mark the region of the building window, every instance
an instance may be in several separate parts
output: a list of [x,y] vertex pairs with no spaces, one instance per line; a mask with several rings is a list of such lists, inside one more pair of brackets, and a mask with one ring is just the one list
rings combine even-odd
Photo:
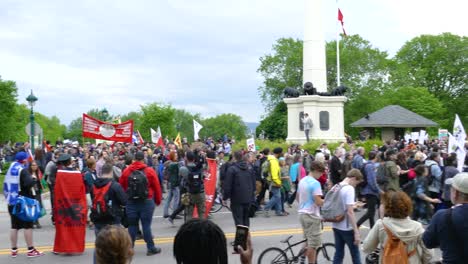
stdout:
[[299,129],[300,131],[304,131],[304,126],[302,120],[304,117],[304,113],[302,110],[299,114]]
[[327,111],[320,111],[319,113],[320,125],[320,129],[324,131],[330,130],[329,129],[329,112]]

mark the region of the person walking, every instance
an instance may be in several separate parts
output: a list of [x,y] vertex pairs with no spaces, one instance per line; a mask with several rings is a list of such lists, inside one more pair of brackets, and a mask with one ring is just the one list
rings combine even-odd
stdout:
[[241,151],[236,151],[234,154],[234,159],[239,161],[229,168],[223,185],[224,192],[223,197],[224,202],[230,199],[230,206],[235,225],[239,225],[250,226],[249,215],[249,210],[251,203],[255,201],[255,175],[248,163],[249,155],[251,154],[247,154],[243,157]]
[[153,168],[147,166],[144,162],[145,157],[143,152],[139,151],[135,155],[133,163],[125,169],[120,178],[119,182],[125,191],[127,192],[128,200],[126,208],[126,212],[129,225],[128,229],[134,245],[138,229],[139,222],[141,221],[143,236],[147,246],[147,251],[146,255],[149,256],[161,253],[161,248],[155,246],[152,235],[151,226],[155,206],[161,204],[162,196],[159,180]]
[[168,176],[168,185],[167,189],[168,195],[165,200],[163,216],[165,218],[169,217],[169,207],[172,201],[173,208],[177,208],[179,204],[180,194],[179,183],[180,185],[179,171],[179,167],[178,156],[177,152],[169,152],[169,158],[167,166],[165,169]]
[[378,157],[377,156],[377,152],[371,151],[369,154],[369,161],[363,165],[364,167],[364,172],[366,176],[367,180],[367,184],[362,188],[361,194],[365,197],[367,204],[367,210],[365,214],[358,220],[357,225],[358,227],[362,225],[368,218],[371,229],[375,223],[374,219],[377,206],[378,208],[380,194],[383,194],[383,190],[380,189],[377,183],[376,178],[376,171],[379,164],[377,161]]
[[[421,238],[423,234],[424,229],[420,223],[409,218],[412,210],[412,203],[410,198],[403,191],[388,191],[383,197],[383,205],[385,213],[385,218],[377,220],[376,224],[371,229],[363,243],[363,252],[370,254],[380,245],[380,250],[379,263],[384,263],[384,254],[387,242],[389,244],[389,235],[395,237],[404,243],[408,261],[409,264],[426,264],[431,260],[432,254],[424,245]],[[400,256],[403,260],[406,256]]]
[[322,235],[320,212],[320,207],[323,204],[321,184],[317,180],[325,170],[323,163],[314,160],[311,164],[309,175],[299,182],[297,198],[299,206],[297,207],[301,225],[303,229],[304,236],[307,240],[307,250],[303,256],[301,256],[301,264],[305,263],[305,255],[308,259],[308,263],[316,263],[316,251],[322,244],[321,234]]
[[448,209],[440,210],[434,215],[430,223],[422,237],[424,244],[429,248],[440,248],[442,252],[442,263],[450,263],[458,264],[465,263],[468,258],[468,226],[466,220],[468,217],[468,173],[464,172],[458,174],[454,177],[446,181],[446,185],[450,185],[450,197],[454,206]]
[[280,174],[279,158],[282,156],[283,150],[281,147],[278,147],[273,150],[273,155],[268,155],[269,169],[269,177],[271,178],[266,180],[270,182],[270,189],[269,189],[272,194],[271,198],[265,206],[264,209],[264,216],[269,218],[269,211],[274,208],[277,216],[284,216],[288,215],[282,212],[281,211],[281,188],[282,184]]
[[344,219],[339,222],[335,222],[332,224],[335,241],[335,246],[336,250],[333,261],[334,264],[339,264],[343,263],[344,255],[345,251],[344,250],[345,245],[347,245],[352,257],[353,264],[360,264],[361,262],[359,248],[359,244],[361,239],[359,229],[358,229],[354,212],[355,202],[355,187],[362,181],[363,177],[360,171],[356,169],[352,169],[347,175],[345,179],[339,183],[341,185],[340,194],[341,200],[346,210]]

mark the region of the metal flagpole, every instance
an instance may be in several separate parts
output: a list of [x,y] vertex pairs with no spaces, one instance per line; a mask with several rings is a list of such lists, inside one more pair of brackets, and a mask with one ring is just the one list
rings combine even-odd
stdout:
[[[340,78],[340,50],[339,46],[340,42],[340,22],[337,18],[336,25],[337,25],[336,30],[336,47],[337,71],[337,86],[339,86],[341,85]],[[338,0],[336,1],[337,5],[337,11],[339,10],[338,7]]]

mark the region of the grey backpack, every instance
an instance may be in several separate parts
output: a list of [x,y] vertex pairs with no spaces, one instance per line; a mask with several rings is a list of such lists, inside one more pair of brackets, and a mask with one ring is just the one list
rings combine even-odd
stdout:
[[323,221],[328,222],[340,222],[344,220],[346,212],[346,208],[342,201],[341,197],[340,192],[343,186],[338,183],[331,188],[327,193],[321,210]]

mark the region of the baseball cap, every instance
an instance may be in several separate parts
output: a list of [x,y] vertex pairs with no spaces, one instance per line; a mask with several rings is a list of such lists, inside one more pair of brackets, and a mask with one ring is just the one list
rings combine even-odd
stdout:
[[28,154],[25,152],[23,151],[19,151],[21,152],[16,153],[15,158],[17,161],[22,161],[27,159],[28,158]]
[[142,151],[138,151],[135,155],[135,160],[141,161],[144,160],[144,153]]
[[468,194],[468,173],[463,172],[465,173],[460,173],[456,174],[453,178],[447,179],[445,182],[445,184],[450,185],[455,189],[465,194]]

